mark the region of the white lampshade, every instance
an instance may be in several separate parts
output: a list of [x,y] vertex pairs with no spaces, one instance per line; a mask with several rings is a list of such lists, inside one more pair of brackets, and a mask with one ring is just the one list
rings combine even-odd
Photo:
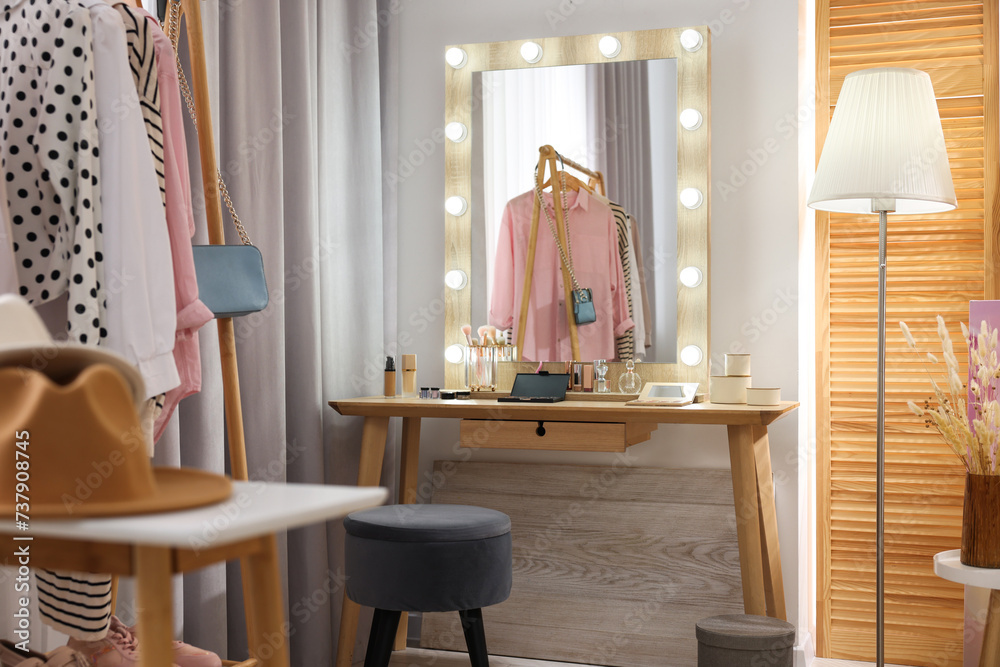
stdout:
[[885,207],[891,212],[909,214],[937,213],[954,209],[957,204],[943,133],[931,80],[925,71],[903,68],[877,68],[857,71],[847,75],[837,103],[819,163],[808,205],[816,209],[845,213],[871,213]]

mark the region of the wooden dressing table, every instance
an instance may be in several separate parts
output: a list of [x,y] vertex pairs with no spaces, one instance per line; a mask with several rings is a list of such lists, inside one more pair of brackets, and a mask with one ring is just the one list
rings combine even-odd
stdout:
[[[796,408],[799,403],[787,402],[771,407],[701,403],[680,407],[630,406],[618,401],[596,401],[591,394],[586,401],[569,400],[553,404],[522,404],[498,403],[495,399],[449,400],[371,397],[329,402],[340,415],[364,417],[358,485],[378,486],[390,417],[403,417],[399,503],[416,502],[419,454],[420,422],[422,418],[460,419],[460,443],[462,447],[570,451],[623,452],[629,447],[649,439],[659,424],[693,424],[727,426],[728,431],[745,613],[767,615],[785,620],[786,613],[767,426]],[[359,613],[358,604],[344,598],[336,667],[351,667]],[[405,622],[401,622],[396,648],[405,648]]]

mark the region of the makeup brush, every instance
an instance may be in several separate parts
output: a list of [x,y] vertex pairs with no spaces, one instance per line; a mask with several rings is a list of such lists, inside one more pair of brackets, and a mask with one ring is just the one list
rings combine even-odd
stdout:
[[472,330],[471,325],[467,324],[461,327],[461,331],[466,336],[467,342],[470,347],[473,345],[471,337],[471,332]]

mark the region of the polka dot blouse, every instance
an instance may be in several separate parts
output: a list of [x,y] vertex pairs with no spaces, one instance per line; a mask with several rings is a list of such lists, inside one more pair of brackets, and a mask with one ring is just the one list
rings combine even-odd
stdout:
[[68,330],[71,339],[95,345],[105,336],[100,196],[99,154],[90,17],[87,9],[67,0],[0,0],[0,139],[0,158],[9,210],[21,294],[33,304],[46,303],[68,292]]

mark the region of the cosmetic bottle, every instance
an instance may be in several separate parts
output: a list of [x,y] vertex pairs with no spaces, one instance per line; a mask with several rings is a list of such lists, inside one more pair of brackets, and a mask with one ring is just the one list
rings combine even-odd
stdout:
[[386,358],[385,372],[384,389],[384,397],[395,397],[396,393],[396,376],[394,358],[390,356]]
[[583,365],[583,392],[593,392],[594,384],[594,366],[590,364]]
[[403,398],[417,398],[417,356],[414,354],[404,354],[401,358],[402,384],[402,392],[401,394]]
[[573,362],[572,369],[572,391],[578,392],[583,391],[583,364],[578,362]]

